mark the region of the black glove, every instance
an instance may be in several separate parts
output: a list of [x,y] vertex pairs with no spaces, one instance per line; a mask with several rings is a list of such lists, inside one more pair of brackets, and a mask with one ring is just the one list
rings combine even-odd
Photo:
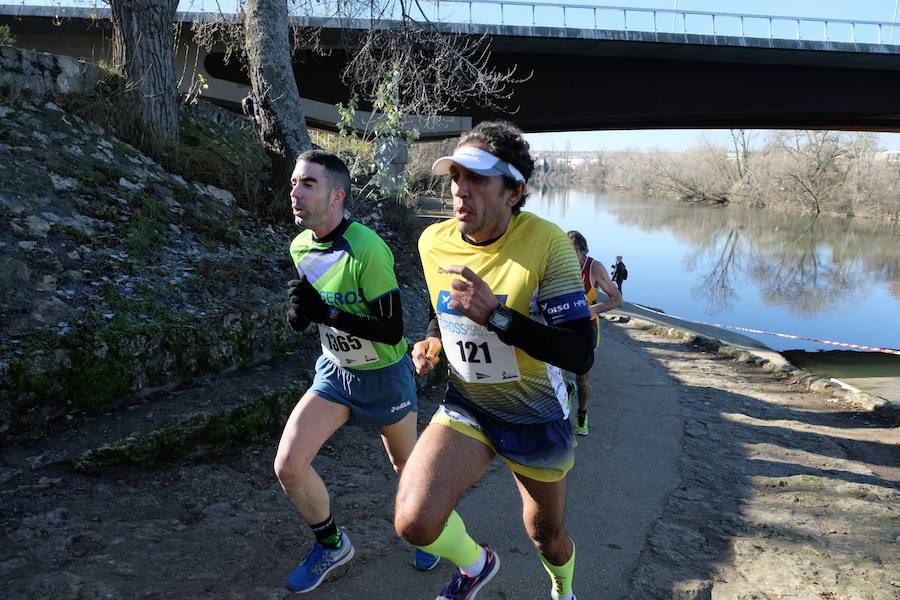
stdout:
[[300,311],[298,311],[293,301],[293,294],[294,286],[301,282],[298,280],[291,280],[288,285],[290,307],[286,314],[287,321],[292,330],[297,333],[302,333],[308,326],[310,322]]
[[298,313],[296,309],[293,306],[287,311],[286,315],[287,321],[292,330],[297,333],[302,333],[309,325],[310,321],[305,317]]
[[321,323],[326,320],[328,312],[328,306],[322,299],[318,291],[309,282],[305,276],[299,280],[291,280],[288,285],[288,291],[291,304],[291,308],[288,313],[288,319],[291,323],[292,314],[296,317],[317,323]]

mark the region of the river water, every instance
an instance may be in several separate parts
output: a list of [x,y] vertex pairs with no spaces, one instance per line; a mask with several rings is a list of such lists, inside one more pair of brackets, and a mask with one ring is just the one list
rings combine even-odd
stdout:
[[[525,208],[557,223],[565,230],[577,229],[588,239],[590,254],[609,268],[615,256],[621,254],[630,274],[622,286],[625,300],[660,309],[669,314],[701,321],[877,347],[900,348],[900,226],[862,220],[785,214],[772,211],[706,206],[607,195],[596,191],[546,188],[532,191]],[[743,332],[777,350],[830,351],[839,347],[814,342]]]

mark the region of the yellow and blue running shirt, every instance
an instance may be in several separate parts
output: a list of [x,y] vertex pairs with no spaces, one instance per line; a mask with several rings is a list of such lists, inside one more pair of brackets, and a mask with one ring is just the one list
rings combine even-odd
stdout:
[[522,350],[502,343],[493,332],[449,308],[451,281],[458,276],[443,271],[443,267],[455,264],[466,266],[482,278],[503,304],[540,322],[555,325],[589,316],[577,257],[570,240],[558,226],[531,213],[524,212],[513,216],[504,235],[488,245],[475,245],[464,241],[453,219],[434,224],[425,230],[419,240],[419,249],[431,302],[441,330],[441,338],[450,369],[451,385],[465,400],[494,417],[510,423],[543,423],[568,417],[567,391],[560,369],[530,356]]
[[[300,276],[305,275],[327,304],[353,314],[371,315],[368,303],[399,289],[394,269],[394,257],[385,242],[371,229],[355,221],[350,221],[348,226],[331,241],[323,242],[316,241],[311,230],[304,230],[294,238],[290,246],[290,254]],[[405,338],[393,345],[361,339],[331,327],[320,325],[319,329],[324,354],[343,367],[361,370],[372,370],[393,365],[401,359],[408,349]]]

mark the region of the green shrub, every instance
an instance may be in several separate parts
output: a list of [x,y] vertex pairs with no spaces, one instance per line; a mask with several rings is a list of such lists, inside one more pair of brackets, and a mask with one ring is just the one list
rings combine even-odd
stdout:
[[164,211],[160,202],[155,197],[145,193],[134,194],[133,200],[140,205],[137,211],[136,218],[128,225],[126,233],[126,245],[130,255],[137,257],[148,257],[161,247],[165,239],[166,224]]
[[0,45],[15,45],[17,41],[15,36],[8,25],[0,25]]
[[180,141],[172,169],[188,181],[199,181],[230,191],[235,197],[239,205],[255,212],[271,203],[271,194],[265,186],[271,164],[252,127],[220,126],[190,114],[190,107],[182,109],[180,120]]

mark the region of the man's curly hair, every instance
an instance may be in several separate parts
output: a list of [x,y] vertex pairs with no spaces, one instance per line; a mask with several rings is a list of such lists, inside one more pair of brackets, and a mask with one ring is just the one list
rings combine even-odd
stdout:
[[[527,183],[534,170],[534,162],[529,151],[529,144],[524,140],[523,133],[516,125],[508,121],[483,121],[471,130],[461,136],[458,147],[475,142],[485,146],[488,152],[516,167],[523,175]],[[513,190],[517,189],[518,182],[504,174],[503,179],[506,187]],[[528,193],[524,192],[520,201],[512,209],[513,214],[518,214],[526,200]]]

